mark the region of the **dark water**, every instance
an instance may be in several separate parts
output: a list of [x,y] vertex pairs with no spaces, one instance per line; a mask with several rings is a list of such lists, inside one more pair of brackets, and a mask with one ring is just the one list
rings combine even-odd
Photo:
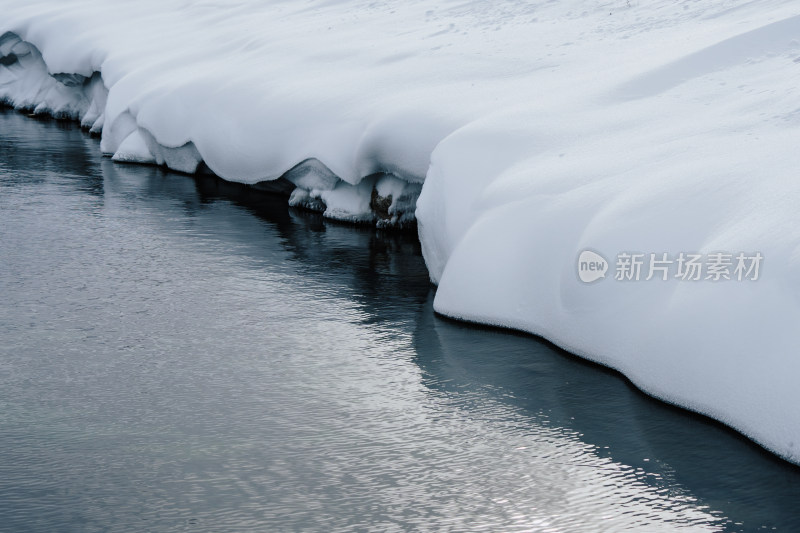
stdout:
[[800,470],[773,457],[720,426],[645,398],[614,373],[588,365],[534,338],[462,325],[436,317],[431,308],[432,293],[414,236],[395,236],[323,222],[318,216],[287,210],[285,201],[207,178],[199,180],[146,167],[121,166],[99,157],[98,143],[69,125],[35,121],[6,110],[0,116],[0,528],[13,532],[230,531],[663,531],[800,531]]

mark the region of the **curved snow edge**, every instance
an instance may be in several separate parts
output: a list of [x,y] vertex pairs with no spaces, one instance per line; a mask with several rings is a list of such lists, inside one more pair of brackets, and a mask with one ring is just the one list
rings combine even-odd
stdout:
[[[205,160],[202,148],[191,139],[171,144],[159,141],[146,122],[140,122],[138,115],[127,107],[108,114],[109,91],[99,70],[83,74],[50,73],[37,48],[10,31],[0,36],[0,99],[19,109],[79,121],[83,127],[101,136],[101,150],[120,162],[160,164],[181,172],[194,173],[214,170]],[[387,226],[409,224],[414,218],[416,199],[422,189],[421,178],[401,171],[375,172],[375,167],[354,177],[342,172],[336,173],[320,159],[308,157],[293,161],[294,165],[263,178],[270,183],[275,183],[282,177],[293,186],[289,201],[291,205],[324,211],[327,217],[359,223],[373,223]],[[755,437],[711,404],[700,405],[682,401],[652,385],[645,385],[633,369],[609,363],[599,350],[591,353],[563,341],[563,336],[534,327],[523,321],[499,320],[493,315],[470,314],[460,305],[450,308],[437,303],[436,312],[458,319],[514,329],[541,336],[574,354],[617,370],[648,395],[715,419],[743,434],[782,458],[797,462],[776,445]],[[440,242],[421,238],[426,261],[433,282],[438,282],[452,246],[460,240],[449,235]],[[425,225],[446,230],[443,206],[436,206]],[[259,180],[241,179],[214,172],[229,181],[259,185]],[[425,189],[429,192],[440,184],[428,180]],[[449,196],[448,203],[457,204],[459,199]],[[449,170],[446,174],[454,176],[459,173]],[[445,192],[452,193],[451,183]]]
[[666,391],[655,386],[646,384],[630,369],[626,369],[614,363],[612,358],[589,352],[581,348],[565,339],[544,330],[529,326],[520,321],[503,321],[489,317],[460,311],[435,302],[433,311],[442,316],[460,322],[512,332],[518,332],[536,337],[571,355],[610,370],[629,382],[639,391],[651,398],[709,420],[722,426],[779,458],[796,466],[800,466],[800,461],[796,456],[788,454],[780,445],[767,442],[759,438],[745,428],[738,425],[721,411],[709,406],[699,406],[677,400]]
[[[206,163],[200,148],[191,140],[179,146],[168,146],[158,141],[155,135],[140,124],[129,109],[115,114],[107,113],[110,89],[105,85],[101,72],[93,71],[89,77],[78,73],[51,73],[38,48],[15,33],[6,32],[0,36],[0,105],[8,105],[21,112],[79,122],[82,128],[101,138],[101,151],[118,163],[154,164],[187,174],[211,173],[227,181],[249,184],[257,189],[288,194],[290,206],[322,212],[324,217],[359,224],[370,224],[380,228],[413,228],[416,223],[415,217],[416,201],[422,189],[421,179],[408,179],[391,171],[370,172],[351,183],[339,177],[318,158],[307,158],[281,173],[264,176],[263,180],[243,180],[213,172]],[[115,116],[108,122],[106,116]]]

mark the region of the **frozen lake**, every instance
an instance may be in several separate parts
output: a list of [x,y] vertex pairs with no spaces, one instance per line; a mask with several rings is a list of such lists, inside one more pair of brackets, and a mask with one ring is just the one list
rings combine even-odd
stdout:
[[195,179],[149,167],[121,166],[99,156],[98,142],[68,124],[30,119],[9,110],[0,114],[0,530],[40,532],[195,531],[618,531],[622,529],[711,531],[800,530],[800,468],[784,463],[720,425],[646,398],[617,374],[585,363],[533,337],[455,323],[433,315],[432,291],[414,234],[392,235],[325,222],[317,215],[287,209],[286,200],[208,178]]

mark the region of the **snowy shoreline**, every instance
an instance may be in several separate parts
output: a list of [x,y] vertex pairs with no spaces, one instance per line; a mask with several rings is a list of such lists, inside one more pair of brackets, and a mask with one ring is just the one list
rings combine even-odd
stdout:
[[[297,6],[241,2],[224,9],[169,0],[127,7],[88,0],[67,6],[54,1],[4,2],[0,23],[0,98],[13,107],[75,120],[101,139],[101,150],[117,161],[161,164],[188,174],[206,169],[224,179],[252,185],[282,179],[292,184],[290,204],[324,211],[328,218],[392,227],[417,223],[424,257],[437,291],[435,310],[447,316],[530,332],[581,356],[620,371],[647,394],[721,421],[790,462],[800,463],[800,397],[795,325],[800,318],[800,216],[793,200],[800,196],[797,92],[796,79],[800,61],[800,18],[788,0],[753,4],[731,0],[652,7],[635,2],[483,5],[443,3],[437,10],[418,2],[378,5],[349,2]],[[575,272],[577,255],[588,248],[612,258],[620,252],[665,253],[759,252],[766,259],[761,278],[753,282],[663,281],[581,283]]]
[[[114,118],[112,128],[104,128],[109,91],[99,71],[93,71],[91,75],[50,73],[39,49],[11,31],[0,36],[0,61],[17,78],[6,84],[5,94],[0,94],[0,103],[22,112],[78,122],[84,130],[101,138],[101,152],[119,163],[153,164],[186,174],[212,173],[192,141],[173,147],[163,145],[128,112]],[[254,187],[287,193],[289,205],[321,212],[325,217],[353,223],[373,224],[385,228],[406,228],[415,226],[414,212],[421,187],[420,183],[405,181],[388,172],[377,172],[360,178],[357,184],[350,184],[342,180],[316,158],[310,158],[299,162],[279,176],[251,183]]]

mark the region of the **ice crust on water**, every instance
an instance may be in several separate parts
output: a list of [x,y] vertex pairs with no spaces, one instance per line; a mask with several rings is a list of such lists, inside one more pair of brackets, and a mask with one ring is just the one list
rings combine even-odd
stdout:
[[[437,2],[230,2],[223,6],[168,0],[127,3],[0,0],[0,98],[21,109],[75,119],[102,136],[101,149],[118,160],[162,163],[187,173],[206,168],[228,180],[257,185],[280,178],[294,188],[289,203],[325,211],[327,216],[390,225],[416,217],[425,260],[438,289],[434,308],[446,315],[533,332],[587,358],[618,369],[649,394],[718,419],[791,461],[800,463],[800,364],[796,353],[800,295],[800,224],[798,167],[800,24],[795,2],[727,0],[661,2]],[[766,259],[758,282],[579,282],[574,261],[585,248],[612,258],[619,252],[761,252]]]

